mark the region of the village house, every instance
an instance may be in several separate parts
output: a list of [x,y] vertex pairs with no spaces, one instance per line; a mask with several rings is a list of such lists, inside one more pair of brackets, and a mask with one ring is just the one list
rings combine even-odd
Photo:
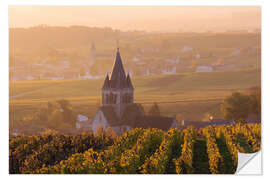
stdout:
[[81,131],[87,131],[91,130],[92,126],[91,128],[91,123],[89,122],[89,118],[86,116],[80,114],[78,115],[77,116],[76,129],[77,129]]
[[232,64],[226,64],[222,65],[218,65],[214,66],[214,70],[217,71],[226,71],[235,70],[237,68],[236,65]]
[[195,58],[198,59],[202,58],[201,57],[201,55],[200,54],[196,54]]
[[234,51],[233,49],[232,55],[237,55],[241,53],[241,50],[239,49],[235,49]]
[[212,72],[213,70],[214,69],[210,66],[202,65],[203,66],[199,66],[196,68],[196,72]]
[[187,46],[184,46],[181,50],[182,52],[186,52],[194,50],[193,49],[193,47],[189,46],[185,45]]
[[165,60],[167,64],[179,64],[180,62],[180,58],[178,57],[174,58],[169,58]]
[[140,59],[139,58],[135,56],[135,57],[132,58],[132,61],[136,62],[140,62]]
[[125,73],[120,53],[118,48],[116,55],[116,57],[111,75],[109,76],[107,73],[102,89],[102,106],[98,110],[91,124],[92,130],[94,133],[98,127],[103,127],[104,130],[110,127],[118,134],[120,134],[127,130],[138,127],[143,128],[157,128],[167,130],[174,127],[177,128],[178,124],[175,118],[160,116],[146,116],[143,108],[141,104],[134,103],[134,88],[131,81],[130,75]]
[[161,70],[161,73],[164,74],[175,74],[176,72],[176,66],[166,66],[165,68]]

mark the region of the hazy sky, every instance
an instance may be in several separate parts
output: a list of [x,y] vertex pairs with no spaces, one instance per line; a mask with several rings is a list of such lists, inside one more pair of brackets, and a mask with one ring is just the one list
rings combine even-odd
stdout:
[[111,27],[115,29],[128,30],[164,31],[176,31],[180,30],[187,31],[221,31],[233,29],[249,29],[260,28],[261,24],[261,14],[260,7],[245,7],[237,6],[233,7],[227,6],[222,6],[218,7],[212,6],[195,6],[191,7],[175,6],[9,6],[9,17],[10,27],[26,27],[44,24],[55,26],[83,25],[87,26],[104,27]]

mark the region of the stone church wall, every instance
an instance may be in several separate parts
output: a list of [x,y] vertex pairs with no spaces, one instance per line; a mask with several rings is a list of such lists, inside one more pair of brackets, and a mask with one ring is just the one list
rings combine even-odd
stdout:
[[102,126],[105,131],[106,129],[109,125],[102,111],[100,110],[99,110],[94,118],[92,122],[92,131],[95,132],[98,127],[101,126]]

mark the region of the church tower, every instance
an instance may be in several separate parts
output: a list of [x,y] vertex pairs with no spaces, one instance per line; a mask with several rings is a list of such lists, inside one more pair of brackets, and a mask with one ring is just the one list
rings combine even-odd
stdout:
[[122,62],[121,55],[120,57],[119,47],[117,50],[116,57],[113,68],[111,76],[107,74],[102,89],[102,105],[105,106],[109,106],[113,107],[118,118],[121,118],[125,109],[127,105],[133,104],[133,97],[134,89],[129,74],[126,75],[124,69]]
[[91,47],[90,54],[90,58],[89,63],[90,67],[93,65],[96,59],[96,48],[94,43],[93,42]]

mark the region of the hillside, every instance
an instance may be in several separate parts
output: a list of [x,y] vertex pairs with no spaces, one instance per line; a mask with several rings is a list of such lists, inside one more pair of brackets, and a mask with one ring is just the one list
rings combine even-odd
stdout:
[[[250,70],[223,72],[192,73],[184,73],[172,75],[164,75],[145,77],[132,77],[132,81],[135,88],[135,96],[148,95],[164,95],[164,96],[177,94],[182,99],[189,99],[191,96],[181,94],[181,92],[189,93],[194,92],[206,93],[211,92],[220,92],[218,97],[222,97],[223,92],[237,90],[243,90],[253,86],[259,86],[260,84],[261,75],[260,70],[251,69]],[[31,91],[36,91],[34,92],[15,99],[36,99],[59,98],[68,98],[86,96],[99,96],[101,88],[105,79],[90,79],[88,80],[68,80],[46,81],[28,81],[10,82],[10,96],[14,96]],[[50,87],[50,90],[43,91],[43,88],[47,88]]]
[[[239,49],[245,54],[253,48],[256,52],[253,59],[260,56],[261,40],[261,34],[259,33],[202,33],[149,33],[137,31],[121,31],[108,28],[100,28],[80,26],[61,27],[45,26],[38,26],[29,28],[10,28],[9,31],[10,58],[15,57],[15,61],[27,61],[28,63],[39,62],[45,59],[48,61],[58,61],[62,58],[67,58],[73,63],[79,60],[83,60],[89,57],[90,53],[91,43],[95,43],[97,56],[112,56],[116,48],[116,40],[119,39],[120,41],[119,45],[123,56],[127,60],[135,56],[142,52],[144,61],[160,60],[174,56],[179,56],[183,59],[189,59],[191,55],[201,54],[201,63],[208,63],[216,59],[214,57],[221,57],[223,58],[230,57],[235,49]],[[181,52],[184,46],[192,47],[192,51],[185,52]],[[213,57],[207,57],[210,53]]]
[[[223,115],[220,110],[220,105],[225,97],[236,91],[244,91],[251,87],[261,85],[261,75],[259,70],[248,70],[244,71],[219,72],[199,73],[186,73],[171,75],[165,75],[145,77],[132,77],[132,82],[135,88],[135,102],[142,104],[147,113],[153,102],[157,102],[162,114],[168,116],[178,116],[185,120],[200,121],[206,116],[210,114],[216,119],[224,119]],[[48,81],[26,81],[10,82],[10,123],[16,127],[18,122],[22,123],[24,118],[37,112],[46,107],[48,102],[53,102],[62,99],[68,100],[76,113],[84,115],[92,119],[101,103],[101,89],[104,79],[91,79],[89,80],[70,80]]]
[[[123,48],[130,48],[136,50],[137,48],[156,47],[161,47],[165,51],[173,51],[175,48],[187,45],[191,46],[200,51],[203,50],[207,50],[210,48],[218,50],[221,52],[227,49],[232,49],[251,46],[260,47],[260,33],[180,33],[161,33],[157,34],[153,33],[148,33],[137,31],[121,31],[108,28],[100,28],[81,26],[60,27],[46,26],[37,26],[30,28],[10,28],[10,47],[17,47],[14,49],[20,52],[30,53],[30,51],[37,50],[43,47],[49,47],[53,49],[62,49],[60,50],[71,49],[90,48],[91,42],[95,42],[100,51],[109,50],[114,50],[115,48],[116,38],[120,38]],[[204,46],[200,46],[203,41]],[[27,41],[27,44],[23,43]]]
[[205,67],[215,72],[253,69],[259,69],[261,65],[261,34],[244,32],[240,33],[232,33],[228,32],[220,33],[149,33],[137,31],[121,31],[108,28],[101,28],[78,26],[62,27],[42,26],[27,28],[10,28],[9,39],[10,50],[9,63],[10,80],[14,81],[33,80],[49,80],[62,79],[67,80],[95,78],[100,78],[110,71],[114,61],[116,46],[120,48],[122,58],[125,69],[130,72],[133,76],[139,76],[158,75],[195,72],[201,71],[200,68]]

